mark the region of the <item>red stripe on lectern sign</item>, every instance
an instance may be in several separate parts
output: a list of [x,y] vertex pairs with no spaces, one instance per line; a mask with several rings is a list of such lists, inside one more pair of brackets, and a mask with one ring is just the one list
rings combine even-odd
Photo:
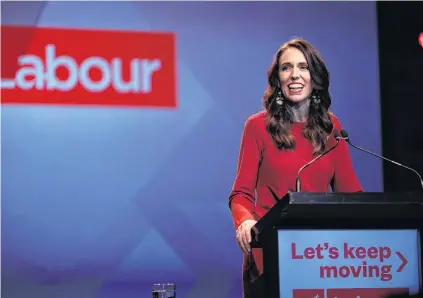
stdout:
[[408,289],[406,288],[357,288],[349,289],[346,288],[342,289],[293,289],[293,298],[385,298],[389,295],[396,294],[409,294]]
[[293,292],[293,298],[324,298],[325,296],[325,290],[323,289],[294,289]]
[[101,30],[66,28],[47,28],[16,26],[1,26],[1,41],[6,47],[2,47],[1,60],[1,95],[3,104],[40,104],[73,105],[126,106],[145,107],[177,107],[175,37],[174,33],[154,32]]
[[408,288],[364,288],[360,289],[358,288],[356,289],[328,289],[326,298],[385,298],[389,295],[394,294],[408,294]]

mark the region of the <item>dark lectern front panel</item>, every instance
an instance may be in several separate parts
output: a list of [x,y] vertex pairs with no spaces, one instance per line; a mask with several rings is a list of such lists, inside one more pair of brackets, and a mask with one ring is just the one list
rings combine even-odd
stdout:
[[418,230],[323,230],[279,229],[278,234],[278,250],[280,297],[306,298],[349,298],[353,297],[368,298],[384,298],[389,293],[403,292],[417,293],[420,287],[421,273],[421,263],[420,234]]

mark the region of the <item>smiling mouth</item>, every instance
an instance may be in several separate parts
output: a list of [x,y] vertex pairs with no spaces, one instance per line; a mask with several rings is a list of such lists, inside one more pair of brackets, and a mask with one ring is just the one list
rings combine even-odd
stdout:
[[303,89],[305,87],[301,84],[289,84],[288,86],[289,90],[295,91],[299,91]]

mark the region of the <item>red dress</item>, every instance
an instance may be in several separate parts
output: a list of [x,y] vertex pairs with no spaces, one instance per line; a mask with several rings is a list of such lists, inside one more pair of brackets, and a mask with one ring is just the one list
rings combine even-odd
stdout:
[[[295,182],[297,173],[300,168],[315,157],[312,153],[312,144],[301,134],[305,123],[292,123],[291,130],[296,142],[296,148],[291,151],[278,149],[266,129],[265,110],[253,115],[246,121],[241,142],[236,178],[229,198],[235,229],[244,221],[248,219],[259,220],[275,203],[274,199],[267,186],[271,187],[281,198],[289,191],[295,191]],[[327,192],[332,181],[335,192],[353,192],[364,191],[355,173],[346,141],[341,141],[338,147],[301,172],[301,190],[311,192]],[[252,256],[244,255],[243,270],[244,298],[256,298],[261,297],[250,286],[263,274],[263,267],[261,249],[253,249]],[[330,114],[334,129],[341,131],[341,125],[339,121],[334,115]],[[326,148],[333,147],[329,142]]]

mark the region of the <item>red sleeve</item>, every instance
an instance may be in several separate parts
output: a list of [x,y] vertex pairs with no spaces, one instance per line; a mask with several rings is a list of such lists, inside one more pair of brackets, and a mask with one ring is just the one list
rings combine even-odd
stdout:
[[[334,162],[335,166],[335,172],[333,185],[334,187],[333,191],[338,192],[359,192],[364,191],[357,177],[353,167],[352,161],[347,142],[343,140],[341,140],[338,147],[334,152],[335,160]],[[340,121],[334,116],[332,116],[332,121],[335,129],[336,129],[340,132],[342,128]]]
[[229,196],[229,202],[236,230],[243,221],[251,219],[254,220],[253,213],[255,202],[255,193],[257,182],[258,169],[261,157],[261,147],[256,128],[251,118],[249,118],[245,124],[239,152],[236,177],[233,186],[232,190]]

